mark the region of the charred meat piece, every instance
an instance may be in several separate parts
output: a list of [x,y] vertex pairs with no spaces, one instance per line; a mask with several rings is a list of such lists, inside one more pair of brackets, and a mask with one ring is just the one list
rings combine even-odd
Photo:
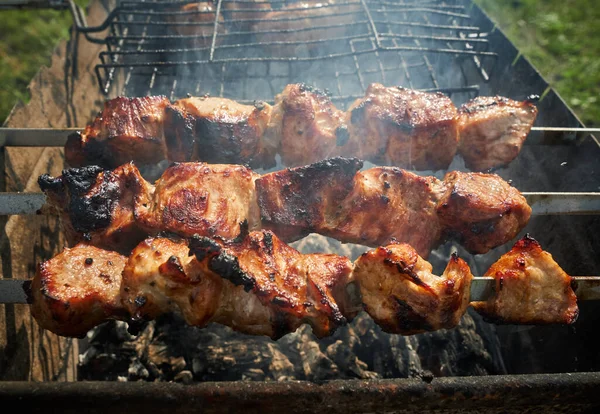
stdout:
[[59,213],[67,241],[71,247],[83,241],[98,247],[114,250],[126,254],[145,237],[145,232],[139,227],[135,217],[135,205],[138,198],[146,200],[153,187],[144,180],[139,171],[133,164],[127,163],[112,171],[93,166],[67,169],[56,179],[46,174],[39,177],[38,182],[41,189],[46,195],[49,207]]
[[473,302],[473,308],[487,319],[497,323],[520,324],[569,324],[574,323],[578,315],[577,298],[571,286],[571,278],[553,259],[551,254],[542,250],[540,243],[526,235],[515,244],[513,248],[490,267],[485,276],[494,277],[496,282],[493,296],[487,302]]
[[432,274],[432,266],[418,255],[418,253],[408,244],[393,244],[364,253],[355,263],[354,278],[359,287],[365,309],[374,320],[384,331],[397,334],[409,335],[433,330],[453,328],[459,323],[469,304],[470,298],[470,285],[473,277],[467,264],[460,258],[453,256],[441,277]]
[[186,237],[196,234],[204,236],[234,238],[240,234],[240,226],[244,225],[253,230],[260,227],[260,217],[256,197],[254,181],[260,176],[249,169],[239,165],[191,163],[180,163],[169,167],[155,183],[154,191],[146,193],[146,198],[139,197],[136,206],[136,218],[147,233],[155,235],[162,231],[166,231]]
[[270,133],[280,138],[282,159],[283,164],[289,167],[303,165],[329,158],[337,152],[338,141],[344,142],[348,137],[348,132],[344,122],[344,113],[335,107],[329,98],[324,92],[303,84],[291,84],[286,86],[282,93],[276,96],[272,116],[271,123],[276,126]]
[[251,232],[241,240],[219,242],[206,238],[193,238],[190,244],[190,250],[207,270],[215,273],[258,297],[262,304],[273,311],[272,330],[269,334],[272,338],[277,338],[289,332],[293,332],[303,323],[310,324],[316,336],[321,337],[331,334],[340,324],[346,323],[345,308],[350,302],[346,297],[345,288],[350,280],[352,269],[352,263],[348,258],[331,254],[303,254],[282,242],[270,231]]
[[414,168],[418,170],[432,170],[447,169],[456,153],[459,138],[457,109],[448,97],[440,93],[426,93],[399,87],[386,87],[380,84],[374,83],[369,86],[364,97],[355,101],[347,111],[347,121],[349,133],[349,140],[342,150],[342,155],[359,154],[362,159],[377,163],[385,162],[390,165],[406,168]]
[[83,244],[79,244],[72,248],[68,248],[53,258],[40,264],[33,279],[31,287],[32,302],[31,313],[41,327],[63,336],[82,337],[92,328],[108,319],[123,317],[125,313],[120,298],[121,275],[127,259],[118,253]]
[[306,166],[287,169],[263,175],[256,180],[256,188],[262,223],[263,227],[272,230],[285,241],[290,242],[298,239],[312,232],[319,232],[323,227],[328,217],[335,213],[340,203],[352,189],[353,177],[362,168],[363,162],[357,159],[333,158]]
[[74,168],[91,164],[109,167],[115,167],[133,160],[146,164],[156,163],[166,158],[166,152],[163,134],[164,109],[170,102],[165,96],[134,97],[119,97],[106,101],[102,112],[85,129],[82,133],[71,134],[65,145],[65,155],[67,163]]
[[467,167],[472,170],[481,171],[506,165],[516,158],[537,116],[537,107],[530,101],[516,101],[503,97],[496,96],[492,97],[478,97],[462,105],[459,110],[459,119],[460,141],[459,152],[464,160]]
[[260,102],[253,106],[240,104],[232,100],[221,98],[193,98],[180,99],[167,107],[170,113],[165,122],[166,140],[169,149],[177,147],[177,151],[170,152],[170,159],[177,161],[189,161],[199,159],[203,161],[214,163],[234,163],[267,168],[275,165],[275,155],[276,149],[263,145],[262,138],[269,123],[271,115],[272,107],[266,103]]
[[446,174],[444,180],[446,191],[439,200],[437,209],[446,237],[457,240],[471,252],[477,254],[484,253],[513,239],[522,230],[529,220],[531,213],[531,208],[519,191],[495,174],[469,173],[454,171]]

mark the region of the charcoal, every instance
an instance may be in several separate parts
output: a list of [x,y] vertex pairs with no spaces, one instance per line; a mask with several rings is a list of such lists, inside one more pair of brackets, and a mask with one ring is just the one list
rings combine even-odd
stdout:
[[193,373],[189,370],[184,370],[177,373],[172,381],[187,384],[189,384],[193,382]]

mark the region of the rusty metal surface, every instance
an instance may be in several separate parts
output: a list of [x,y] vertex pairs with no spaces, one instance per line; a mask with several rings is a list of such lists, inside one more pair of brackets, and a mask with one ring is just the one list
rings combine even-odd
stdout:
[[202,412],[287,413],[397,413],[430,411],[441,412],[569,412],[596,412],[600,407],[600,373],[573,373],[512,376],[456,377],[434,379],[431,383],[416,379],[333,381],[321,384],[300,381],[286,382],[211,382],[186,385],[171,383],[130,383],[108,382],[46,383],[0,382],[0,401],[5,407],[14,404],[20,412],[103,413],[170,413],[175,409],[180,413]]

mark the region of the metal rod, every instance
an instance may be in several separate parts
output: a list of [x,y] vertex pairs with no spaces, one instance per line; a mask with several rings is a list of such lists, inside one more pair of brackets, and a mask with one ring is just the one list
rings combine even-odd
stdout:
[[[596,215],[600,214],[600,192],[524,192],[523,195],[531,207],[533,215]],[[0,193],[0,215],[25,215],[38,214],[45,204],[46,199],[44,194],[40,192],[17,193],[11,192]]]
[[24,304],[28,303],[28,294],[31,284],[31,280],[5,279],[0,279],[0,304]]
[[9,146],[43,147],[46,146],[64,146],[69,135],[75,132],[83,130],[85,128],[0,128],[0,147]]
[[[31,285],[31,280],[9,279],[0,279],[0,304],[27,304]],[[579,301],[600,300],[600,276],[577,276],[572,278],[574,291]],[[471,287],[470,301],[484,301],[490,298],[493,294],[496,283],[494,277],[476,277],[472,280]]]
[[32,193],[34,192],[24,193],[7,192],[5,193],[0,193],[0,215],[26,215],[37,214],[42,209],[46,202],[46,197],[44,193],[40,192]]
[[600,192],[522,192],[521,194],[525,197],[532,210],[532,215],[555,215],[559,214],[570,215],[595,215],[600,214]]
[[600,132],[600,128],[570,127],[532,127],[531,130],[533,131],[537,131],[560,132],[579,132],[596,133]]
[[[10,146],[42,147],[47,146],[64,146],[67,138],[71,133],[82,131],[85,127],[77,128],[0,128],[0,147]],[[531,131],[564,132],[573,132],[600,133],[600,128],[581,128],[559,127],[532,127]],[[439,89],[419,89],[423,91],[446,91]],[[348,97],[353,99],[360,96],[360,95],[353,95]],[[344,97],[334,97],[338,99],[344,99]],[[395,50],[395,47],[390,48]]]

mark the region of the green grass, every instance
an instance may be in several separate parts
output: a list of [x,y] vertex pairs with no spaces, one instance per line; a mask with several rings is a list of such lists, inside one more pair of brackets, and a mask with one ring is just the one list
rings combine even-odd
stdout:
[[550,84],[565,100],[587,126],[600,125],[600,37],[598,33],[598,23],[600,19],[600,4],[595,0],[474,0],[498,25],[523,54],[528,58]]
[[10,10],[8,11],[0,11],[0,123],[2,123],[18,100],[27,101],[29,97],[27,87],[31,79],[37,72],[42,65],[49,65],[51,55],[58,41],[68,36],[72,20],[68,10],[61,11],[47,10]]
[[[497,22],[500,27],[574,110],[587,126],[600,125],[600,36],[597,28],[600,21],[600,4],[595,0],[474,0]],[[68,36],[68,29],[72,22],[69,11],[38,10],[34,11],[0,11],[0,120],[4,120],[17,100],[27,101],[28,95],[26,87],[41,65],[48,65],[52,51],[59,40]],[[88,0],[79,0],[77,4],[86,4]]]

